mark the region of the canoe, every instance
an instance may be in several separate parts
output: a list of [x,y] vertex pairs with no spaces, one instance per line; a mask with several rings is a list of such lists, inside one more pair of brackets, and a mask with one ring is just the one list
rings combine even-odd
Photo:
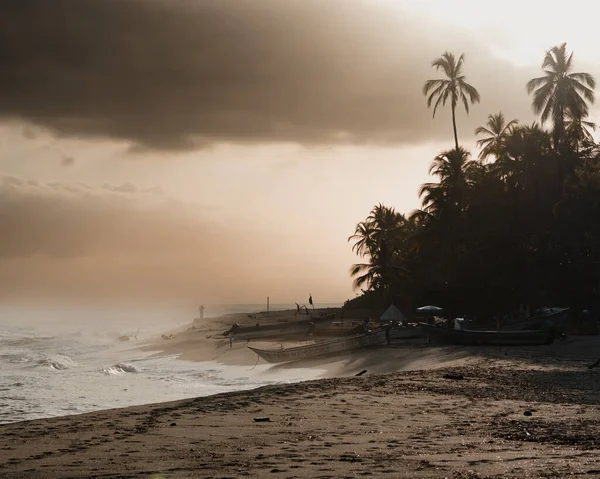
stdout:
[[[502,331],[537,330],[549,327],[564,331],[568,329],[571,312],[571,308],[559,308],[548,313],[529,318],[518,319],[516,320],[501,321],[500,327]],[[475,330],[495,329],[497,324],[490,323],[480,326],[475,326],[471,329]]]
[[234,325],[231,329],[225,332],[225,336],[230,337],[234,340],[245,340],[294,335],[308,334],[315,324],[333,320],[336,314],[330,314],[317,317],[312,317],[304,320],[287,323],[282,323],[260,326],[238,326]]
[[462,330],[464,331],[421,323],[421,327],[423,331],[429,338],[433,342],[444,344],[467,345],[485,345],[502,346],[533,345],[552,344],[556,333],[550,329],[507,331]]
[[383,329],[358,335],[339,338],[307,345],[283,349],[273,349],[267,350],[255,348],[248,346],[248,347],[266,361],[270,363],[277,363],[312,358],[332,353],[342,352],[367,346],[373,346],[386,343],[386,331]]

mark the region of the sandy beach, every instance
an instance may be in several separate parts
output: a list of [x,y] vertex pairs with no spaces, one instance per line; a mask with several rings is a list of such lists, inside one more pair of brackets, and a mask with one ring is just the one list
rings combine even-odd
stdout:
[[[327,371],[324,379],[152,405],[10,424],[0,426],[0,477],[21,478],[159,477],[310,477],[505,478],[535,478],[600,477],[600,369],[586,369],[600,354],[600,338],[582,336],[549,346],[525,348],[441,348],[414,341],[360,351],[345,356],[303,362],[302,366],[321,367]],[[172,340],[143,347],[162,347],[160,354],[177,352],[187,359],[215,360],[251,366],[257,358],[242,344],[229,348],[229,341],[211,342],[211,331],[176,331]],[[282,364],[272,368],[283,369],[298,365]],[[366,368],[366,374],[354,376]]]

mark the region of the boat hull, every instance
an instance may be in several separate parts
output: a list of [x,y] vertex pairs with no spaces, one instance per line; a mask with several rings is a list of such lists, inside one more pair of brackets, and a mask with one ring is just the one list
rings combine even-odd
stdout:
[[358,335],[345,337],[304,346],[282,349],[277,349],[265,350],[256,348],[248,347],[266,361],[270,363],[278,363],[317,357],[333,353],[337,353],[368,346],[374,346],[386,343],[386,330],[379,330],[374,332]]
[[310,326],[309,324],[298,325],[291,327],[271,328],[263,330],[258,328],[252,331],[245,331],[230,333],[229,336],[234,340],[245,340],[284,336],[291,335],[295,335],[308,334]]
[[551,344],[554,339],[554,331],[546,329],[521,331],[495,331],[467,330],[463,331],[425,324],[421,324],[422,329],[432,342],[444,344],[465,345],[515,346],[520,345],[536,345]]
[[421,327],[418,326],[414,327],[400,327],[396,328],[392,327],[390,330],[390,340],[395,340],[414,339],[419,338],[424,336],[424,333]]
[[296,335],[304,335],[309,333],[315,324],[331,321],[335,318],[335,314],[288,323],[260,326],[239,327],[234,330],[233,328],[228,331],[226,335],[234,340],[246,340]]
[[[569,321],[571,314],[571,308],[564,308],[562,310],[546,315],[509,321],[502,321],[500,326],[502,331],[538,330],[549,327],[554,328],[560,331],[567,331],[569,326]],[[497,325],[489,323],[491,324],[471,328],[474,330],[480,330],[493,328]]]

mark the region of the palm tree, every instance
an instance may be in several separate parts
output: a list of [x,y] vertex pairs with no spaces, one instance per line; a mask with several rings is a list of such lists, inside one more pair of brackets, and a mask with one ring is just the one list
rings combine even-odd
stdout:
[[545,75],[531,80],[527,83],[527,90],[529,94],[533,93],[533,100],[532,104],[535,114],[541,114],[542,124],[551,118],[553,125],[553,132],[554,148],[557,149],[564,134],[565,126],[565,120],[569,117],[575,119],[582,119],[587,116],[589,110],[588,103],[593,103],[595,98],[594,92],[595,80],[592,75],[585,73],[570,73],[572,65],[573,53],[567,54],[566,49],[566,42],[547,51],[542,65]]
[[578,150],[580,145],[590,145],[594,143],[594,138],[591,132],[595,130],[596,124],[590,121],[585,120],[582,118],[573,118],[567,115],[564,126],[566,135],[574,144],[575,149]]
[[465,201],[468,191],[472,185],[471,175],[479,165],[470,159],[470,153],[460,146],[459,148],[443,152],[435,158],[430,167],[429,173],[440,177],[439,183],[426,183],[421,186],[419,192],[422,202],[424,211],[435,217],[441,217],[450,212],[462,211],[465,205]]
[[464,54],[461,54],[458,61],[452,53],[446,52],[439,58],[435,59],[432,63],[432,67],[443,70],[447,78],[430,80],[426,81],[423,88],[423,95],[428,95],[427,102],[428,109],[435,99],[433,114],[434,118],[437,109],[440,104],[445,105],[448,99],[451,99],[452,120],[455,144],[456,151],[459,148],[456,123],[455,110],[459,101],[462,101],[467,113],[469,113],[469,103],[475,103],[480,101],[480,96],[477,90],[471,85],[467,83],[462,71],[464,60]]
[[348,238],[348,241],[355,241],[355,243],[352,247],[352,251],[363,257],[370,254],[375,249],[374,230],[373,223],[367,219],[357,224],[354,234]]
[[353,285],[355,289],[365,285],[372,289],[384,289],[389,291],[397,273],[394,260],[400,244],[399,239],[401,227],[406,223],[406,217],[392,209],[380,204],[372,209],[366,220],[357,224],[354,234],[347,239],[355,242],[352,249],[360,256],[368,259],[368,263],[360,263],[352,265],[350,269],[351,276],[356,276]]
[[506,143],[514,127],[518,124],[518,120],[514,119],[506,123],[503,113],[499,112],[498,114],[492,114],[488,116],[487,127],[481,126],[475,130],[475,135],[490,135],[477,141],[477,146],[482,148],[478,156],[482,161],[492,155],[497,160],[505,153]]
[[[535,165],[540,163],[543,158],[549,158],[552,154],[552,141],[551,134],[545,130],[536,122],[529,125],[525,124],[519,125],[513,128],[511,133],[507,138],[505,147],[506,154],[494,163],[495,170],[506,182],[510,179],[510,185],[515,186],[519,185],[523,186],[523,182],[529,173],[537,171]],[[538,177],[537,173],[533,173],[533,177]]]

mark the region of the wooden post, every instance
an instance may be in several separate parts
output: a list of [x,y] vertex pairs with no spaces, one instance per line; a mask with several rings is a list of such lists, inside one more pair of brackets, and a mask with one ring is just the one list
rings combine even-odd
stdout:
[[270,304],[268,303],[270,303],[270,299],[268,295],[267,298],[267,314],[268,316]]

